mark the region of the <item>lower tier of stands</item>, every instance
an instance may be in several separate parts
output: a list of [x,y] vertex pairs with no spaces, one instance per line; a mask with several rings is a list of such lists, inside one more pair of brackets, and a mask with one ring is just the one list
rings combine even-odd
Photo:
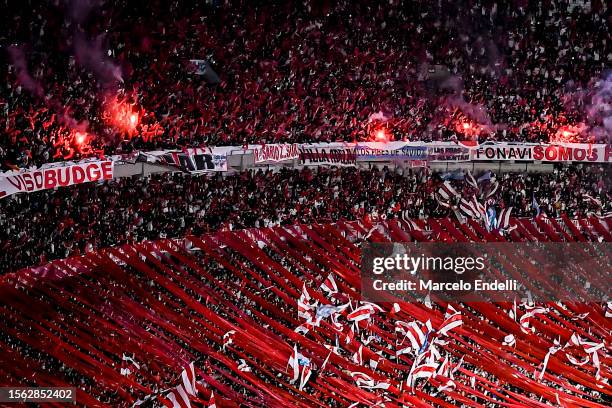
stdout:
[[[547,304],[545,312],[532,319],[530,331],[520,330],[528,306],[519,304],[513,318],[507,314],[512,305],[487,303],[454,305],[463,321],[437,348],[451,369],[452,385],[445,376],[432,377],[409,390],[405,381],[416,357],[409,354],[396,355],[394,321],[441,324],[448,305],[402,304],[399,310],[384,306],[358,325],[359,333],[342,317],[333,324],[325,320],[304,335],[293,330],[300,325],[297,302],[304,290],[321,303],[359,305],[361,243],[367,235],[373,242],[432,241],[462,242],[543,241],[611,241],[612,219],[591,218],[574,221],[567,219],[512,219],[515,228],[506,237],[487,232],[476,222],[461,224],[452,219],[430,220],[428,224],[391,219],[374,225],[361,221],[251,229],[120,246],[54,262],[46,266],[8,274],[0,278],[1,312],[5,322],[0,332],[0,385],[43,386],[75,385],[79,404],[87,406],[129,406],[139,400],[145,404],[166,402],[172,391],[177,399],[182,368],[194,361],[196,396],[187,396],[192,406],[208,406],[213,400],[217,407],[292,407],[402,406],[526,406],[543,407],[548,405],[602,407],[612,394],[609,354],[605,347],[595,351],[601,370],[591,364],[575,365],[554,348],[578,338],[598,345],[609,340],[609,320],[601,304]],[[291,358],[297,349],[313,373],[302,388],[292,381]],[[335,277],[338,292],[330,301],[318,288],[330,273]],[[511,334],[513,343],[504,342]]]

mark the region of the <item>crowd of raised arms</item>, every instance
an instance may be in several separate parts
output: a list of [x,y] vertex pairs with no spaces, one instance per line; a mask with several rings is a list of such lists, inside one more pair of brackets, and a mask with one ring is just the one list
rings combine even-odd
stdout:
[[[353,168],[307,168],[302,170],[248,171],[226,176],[187,175],[179,173],[117,179],[99,184],[85,184],[73,187],[13,196],[0,201],[0,271],[7,271],[43,263],[48,260],[86,253],[98,248],[167,237],[171,238],[214,231],[302,223],[314,223],[361,219],[365,217],[427,219],[433,217],[455,217],[453,207],[441,205],[437,192],[447,175],[387,169],[358,170]],[[512,207],[512,216],[534,216],[539,213],[553,218],[563,214],[573,217],[607,214],[612,210],[608,167],[592,166],[560,167],[550,174],[530,174],[508,173],[500,175],[485,173],[479,184],[498,185],[493,195],[477,193],[479,201],[499,209]],[[473,194],[473,187],[453,174],[450,183],[464,198]]]
[[[610,141],[610,32],[605,1],[586,2],[551,0],[542,2],[477,0],[463,2],[443,1],[330,2],[326,1],[233,2],[61,0],[53,2],[2,0],[0,86],[0,168],[5,170],[39,165],[45,162],[142,149],[166,147],[293,141],[369,140],[374,129],[385,128],[390,139],[428,140],[455,139],[543,141],[560,140]],[[193,58],[209,61],[207,75],[199,75],[190,62]]]

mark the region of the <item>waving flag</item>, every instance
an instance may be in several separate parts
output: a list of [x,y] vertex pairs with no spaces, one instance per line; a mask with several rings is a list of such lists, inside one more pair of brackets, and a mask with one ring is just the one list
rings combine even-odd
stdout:
[[217,408],[214,395],[214,392],[211,392],[211,394],[210,399],[209,399],[207,408]]
[[477,182],[474,178],[470,171],[471,170],[468,170],[466,175],[465,180],[468,184],[474,188],[478,188]]
[[437,370],[434,374],[433,377],[441,376],[446,377],[450,377],[450,362],[448,356],[449,355],[446,355],[444,360]]
[[348,307],[348,305],[336,306],[325,304],[326,305],[321,305],[317,307],[315,316],[320,319],[323,319],[342,312]]
[[459,202],[459,209],[466,215],[471,218],[475,219],[480,218],[478,212],[473,208],[472,203],[464,198],[461,198]]
[[[406,323],[402,321],[396,321],[395,327],[395,331],[398,332],[410,341],[412,350],[417,353],[425,343],[426,337],[423,331],[418,322],[415,321],[410,323]],[[408,351],[408,347],[399,351],[403,352]],[[398,355],[403,353],[396,352]],[[402,341],[400,344],[404,343]]]
[[363,306],[367,306],[371,308],[373,313],[376,311],[381,312],[383,312],[383,308],[376,304],[371,302],[364,301],[360,301],[360,302]]
[[314,328],[314,325],[309,323],[305,323],[305,324],[300,325],[294,329],[294,332],[304,335],[305,335],[311,330]]
[[489,198],[495,195],[499,187],[499,184],[496,180],[491,186],[485,197],[485,198]]
[[375,389],[388,389],[390,385],[389,383],[381,381],[377,381],[368,375],[364,373],[360,372],[351,372],[350,374],[353,379],[358,387],[360,388],[372,390]]
[[577,333],[574,332],[564,347],[565,348],[572,346],[581,346],[583,343],[582,339],[580,337]]
[[438,190],[439,195],[444,201],[448,201],[453,198],[458,197],[460,194],[454,189],[449,181],[445,181],[442,185]]
[[452,187],[451,183],[447,179],[437,191],[436,196],[437,200],[439,204],[445,207],[450,207],[450,200],[454,200],[461,195]]
[[596,371],[595,377],[598,381],[601,377],[601,367],[599,358],[598,354],[599,350],[605,348],[605,343],[599,343],[584,341],[580,342],[584,348],[584,350],[591,358]]
[[415,360],[413,366],[417,366],[424,362],[431,363],[437,362],[442,358],[436,346],[432,342],[429,346],[426,351],[420,353]]
[[330,296],[338,292],[338,290],[334,277],[332,273],[330,273],[322,284],[321,283],[320,289],[324,291]]
[[428,379],[432,377],[436,371],[439,365],[438,363],[425,363],[414,368],[409,375],[408,381],[409,387],[414,388],[415,381],[422,378]]
[[363,363],[362,349],[362,345],[360,345],[358,351],[353,354],[352,360],[355,364],[360,365],[364,364]]
[[302,293],[299,300],[304,303],[308,304],[310,302],[311,298],[311,297],[305,284],[304,282],[303,286]]
[[484,205],[479,202],[474,195],[468,200],[462,197],[459,203],[459,208],[464,214],[473,219],[480,219],[485,218],[486,211]]
[[183,386],[185,391],[192,396],[196,396],[197,394],[196,382],[195,377],[194,362],[191,362],[188,366],[184,368],[181,374],[181,377],[183,381]]
[[303,367],[301,374],[299,389],[301,392],[312,374],[312,370],[309,365],[307,365]]
[[497,225],[498,229],[503,230],[509,229],[510,225],[510,218],[513,207],[508,207],[510,208],[505,208],[501,210],[499,216],[498,215]]
[[492,172],[490,170],[488,171],[487,171],[477,179],[477,183],[479,184],[481,183],[490,181],[492,176]]
[[132,358],[128,356],[124,353],[122,357],[122,366],[120,370],[120,374],[124,376],[129,376],[132,372],[132,366],[136,368],[137,370],[141,368],[140,367],[138,363]]
[[464,357],[463,355],[460,360],[453,368],[450,373],[450,378],[453,379],[454,379],[454,373],[458,371],[461,367],[463,363]]
[[596,372],[595,376],[596,380],[600,380],[601,376],[601,367],[598,354],[597,351],[596,351],[591,354],[593,363],[596,370]]
[[447,313],[445,315],[446,318],[441,325],[438,331],[441,336],[445,336],[453,329],[462,325],[462,317],[461,312],[456,311],[450,304],[447,309]]
[[383,310],[377,305],[367,302],[363,302],[364,304],[353,311],[347,315],[347,321],[351,321],[356,323],[362,320],[370,319],[371,316],[376,310],[381,311]]
[[301,302],[301,301],[302,300],[298,301],[298,317],[305,319],[309,321],[311,320],[313,316],[312,315],[310,305]]
[[456,169],[456,170],[442,174],[441,177],[444,180],[464,180],[465,176],[462,169]]
[[292,355],[291,355],[289,359],[288,366],[292,369],[293,373],[293,376],[289,383],[293,383],[298,380],[300,372],[299,365],[297,346],[294,345],[294,351]]
[[167,394],[165,398],[159,398],[166,408],[191,408],[191,403],[189,397],[186,392],[182,385],[179,385],[171,392]]
[[298,346],[294,345],[294,351],[289,359],[288,366],[293,370],[293,376],[290,381],[291,385],[299,379],[300,379],[299,388],[301,390],[308,380],[311,374],[310,360],[297,351],[297,347]]
[[175,392],[171,392],[164,397],[158,397],[158,398],[165,408],[183,408],[179,402],[178,402],[174,393]]
[[401,214],[400,218],[407,224],[407,228],[409,232],[412,231],[422,231],[422,228],[414,221],[409,217],[410,212],[409,210],[405,210],[401,212]]

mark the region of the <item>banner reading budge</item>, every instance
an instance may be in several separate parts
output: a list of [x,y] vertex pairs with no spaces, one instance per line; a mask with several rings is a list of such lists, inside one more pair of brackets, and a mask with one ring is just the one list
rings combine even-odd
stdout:
[[113,178],[113,161],[107,160],[105,161],[94,161],[56,167],[51,167],[11,174],[0,175],[0,198],[17,193],[38,191],[46,189],[50,189],[103,180],[108,180]]

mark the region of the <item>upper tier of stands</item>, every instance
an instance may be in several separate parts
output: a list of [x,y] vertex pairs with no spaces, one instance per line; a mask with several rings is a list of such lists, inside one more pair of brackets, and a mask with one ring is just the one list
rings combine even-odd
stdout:
[[[603,128],[610,81],[602,81],[612,58],[605,2],[595,0],[579,5],[574,1],[537,2],[473,0],[464,5],[451,1],[320,2],[316,1],[285,1],[261,6],[260,2],[230,1],[214,8],[199,1],[112,1],[104,2],[71,0],[64,2],[5,1],[1,18],[0,111],[0,169],[21,168],[57,160],[164,147],[241,144],[248,142],[366,140],[382,126],[391,139],[442,140],[473,138],[497,140],[546,141],[561,139],[610,140],[610,128]],[[207,59],[222,81],[212,86],[190,69],[189,59]]]

